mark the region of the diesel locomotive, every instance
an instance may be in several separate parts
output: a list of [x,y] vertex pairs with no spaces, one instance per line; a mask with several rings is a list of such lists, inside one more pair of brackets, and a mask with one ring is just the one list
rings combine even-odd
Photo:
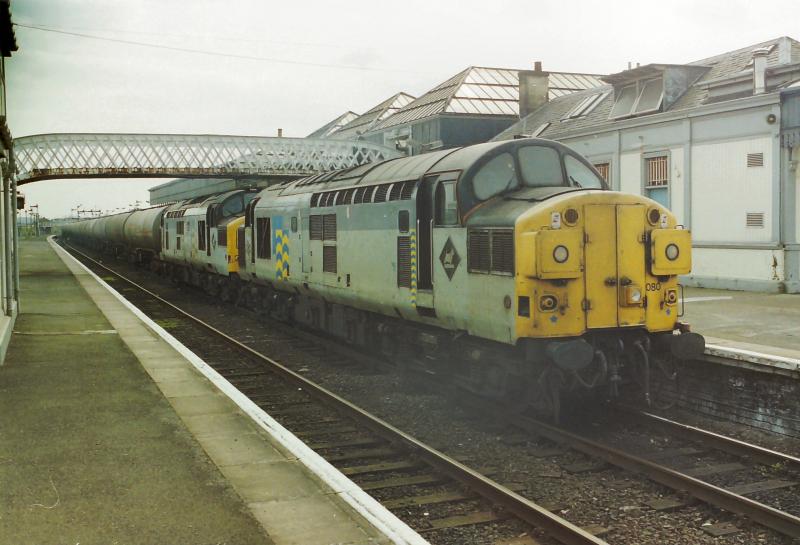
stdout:
[[557,142],[529,138],[446,150],[359,166],[274,185],[260,191],[234,191],[222,195],[70,224],[63,229],[63,237],[125,255],[175,279],[199,286],[223,299],[239,302],[294,324],[324,332],[356,346],[383,353],[401,365],[431,373],[448,373],[464,387],[518,406],[557,414],[562,391],[595,390],[615,395],[622,384],[636,384],[649,403],[652,373],[674,378],[676,361],[701,355],[705,340],[678,320],[682,297],[677,277],[691,270],[691,237],[666,208],[645,197],[611,191],[592,165],[571,149]]

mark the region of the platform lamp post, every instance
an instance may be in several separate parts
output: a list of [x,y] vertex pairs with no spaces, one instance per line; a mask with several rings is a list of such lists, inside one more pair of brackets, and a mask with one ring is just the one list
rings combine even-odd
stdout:
[[33,217],[34,229],[34,236],[37,237],[39,236],[39,205],[38,204],[29,206],[30,212]]

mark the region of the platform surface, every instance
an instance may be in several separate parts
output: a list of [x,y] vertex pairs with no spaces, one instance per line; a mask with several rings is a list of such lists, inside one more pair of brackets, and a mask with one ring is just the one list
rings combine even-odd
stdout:
[[163,544],[340,544],[387,543],[374,529],[345,508],[296,461],[278,447],[186,360],[143,324],[93,278],[70,263],[68,268],[46,241],[28,241],[21,246],[21,309],[4,366],[0,366],[0,543]]
[[698,288],[685,288],[685,316],[681,319],[691,324],[692,330],[704,335],[711,343],[800,360],[800,294],[784,294],[734,291]]

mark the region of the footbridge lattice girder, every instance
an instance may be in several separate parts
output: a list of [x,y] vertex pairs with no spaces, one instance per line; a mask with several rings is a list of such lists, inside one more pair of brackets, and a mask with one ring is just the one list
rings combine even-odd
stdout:
[[364,141],[348,141],[328,139],[208,135],[119,134],[42,134],[13,139],[18,185],[46,179],[63,178],[119,177],[236,177],[251,176],[294,177],[356,166],[366,163],[399,157],[400,153],[390,148]]

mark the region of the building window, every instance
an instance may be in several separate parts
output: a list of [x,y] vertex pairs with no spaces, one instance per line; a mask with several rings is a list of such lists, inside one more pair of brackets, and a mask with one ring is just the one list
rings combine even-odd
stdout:
[[615,101],[608,119],[616,119],[650,113],[658,112],[661,108],[664,92],[663,78],[656,78],[654,79],[638,81],[624,86],[615,90]]
[[609,161],[604,163],[597,163],[593,165],[600,175],[604,181],[608,184],[610,184],[610,165]]
[[656,155],[645,158],[645,196],[654,200],[665,207],[669,207],[669,163],[667,155]]

